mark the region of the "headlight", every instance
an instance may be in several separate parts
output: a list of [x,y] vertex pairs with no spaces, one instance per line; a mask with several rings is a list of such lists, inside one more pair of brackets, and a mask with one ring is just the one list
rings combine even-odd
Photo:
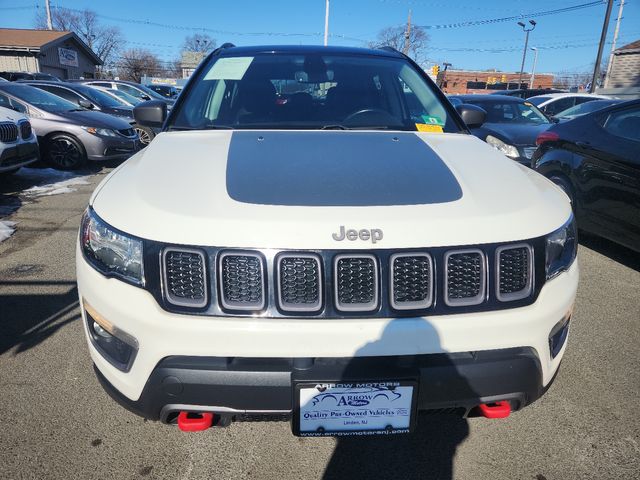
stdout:
[[575,259],[577,251],[577,229],[575,220],[573,216],[560,228],[546,236],[546,259],[545,264],[546,278],[549,279],[568,269]]
[[106,275],[114,275],[137,285],[144,285],[143,256],[143,250],[142,241],[131,237],[114,229],[101,220],[89,207],[83,215],[80,233],[81,248],[87,261],[97,270]]
[[119,135],[115,130],[103,128],[87,127],[82,127],[83,129],[89,133],[96,135],[112,137],[115,137]]
[[501,152],[505,155],[511,158],[518,158],[520,155],[516,147],[512,145],[507,144],[494,136],[488,135],[486,138],[486,142],[493,147]]

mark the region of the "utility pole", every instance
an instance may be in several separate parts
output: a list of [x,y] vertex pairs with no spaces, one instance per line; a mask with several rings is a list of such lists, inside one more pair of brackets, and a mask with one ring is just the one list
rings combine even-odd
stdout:
[[590,87],[589,93],[594,93],[599,75],[600,71],[600,64],[604,47],[605,42],[611,13],[613,5],[613,0],[608,0],[608,3],[604,21],[599,45],[598,50],[597,56],[594,68],[593,76]]
[[410,49],[410,44],[411,22],[411,8],[409,11],[406,30],[405,31],[404,45],[403,50],[403,54],[408,55],[408,53]]
[[535,73],[536,69],[538,54],[538,50],[535,46],[530,48],[535,52],[533,65],[532,72],[530,80],[529,88],[532,89],[534,84]]
[[329,18],[329,6],[330,0],[325,0],[326,5],[325,12],[325,20],[324,41],[324,46],[328,46],[328,38]]
[[621,0],[620,3],[618,14],[616,21],[616,25],[613,38],[610,56],[607,68],[607,71],[605,79],[605,87],[608,86],[614,56],[614,52],[616,47],[617,38],[619,33],[620,22],[621,22],[624,4],[625,0]]
[[46,11],[47,17],[47,26],[48,30],[53,30],[52,23],[51,11],[50,4],[50,0],[45,0]]
[[536,22],[533,20],[529,20],[531,28],[527,29],[525,24],[522,22],[518,22],[518,25],[522,27],[522,28],[525,33],[525,41],[521,66],[519,77],[519,81],[518,88],[521,88],[523,72],[525,63],[528,44],[529,33],[534,30],[536,26]]

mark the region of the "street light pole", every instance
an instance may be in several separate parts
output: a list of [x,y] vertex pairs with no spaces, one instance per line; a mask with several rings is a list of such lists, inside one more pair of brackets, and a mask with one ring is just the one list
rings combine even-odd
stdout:
[[535,73],[536,69],[538,54],[538,49],[535,47],[531,47],[531,50],[535,51],[532,72],[530,80],[529,88],[532,89],[534,84]]
[[328,38],[329,18],[329,6],[330,0],[325,0],[326,2],[325,15],[325,20],[324,41],[324,46],[328,46]]
[[522,27],[522,28],[525,33],[525,41],[522,60],[521,67],[519,75],[519,84],[518,88],[521,88],[523,72],[525,63],[528,44],[529,33],[534,30],[536,26],[536,22],[533,20],[529,20],[531,28],[527,29],[525,24],[522,22],[518,22],[518,25]]
[[590,87],[589,93],[594,93],[600,72],[600,64],[608,30],[608,26],[613,5],[613,0],[608,0],[608,3],[604,21],[597,56],[594,68],[593,76]]

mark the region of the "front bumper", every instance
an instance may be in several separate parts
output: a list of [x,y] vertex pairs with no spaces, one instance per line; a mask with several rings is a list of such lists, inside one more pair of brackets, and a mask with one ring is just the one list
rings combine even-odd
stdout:
[[10,171],[35,162],[39,159],[39,150],[38,145],[35,141],[31,143],[20,143],[4,148],[0,153],[0,173],[7,171]]
[[134,402],[121,394],[96,367],[96,374],[101,384],[115,400],[129,410],[145,418],[171,423],[179,411],[213,412],[230,420],[263,419],[288,419],[293,411],[295,383],[318,383],[349,381],[417,380],[418,388],[417,410],[444,411],[466,416],[480,404],[508,399],[513,410],[518,410],[538,399],[550,385],[542,386],[542,370],[538,356],[532,348],[514,348],[487,351],[407,356],[339,358],[274,358],[270,359],[217,357],[169,357],[162,360],[152,372],[139,399]]
[[[549,335],[556,325],[571,312],[579,280],[577,261],[569,269],[544,285],[535,303],[525,307],[473,313],[401,318],[346,318],[342,319],[225,317],[219,316],[195,316],[172,313],[163,310],[150,293],[113,278],[106,278],[91,267],[78,249],[76,257],[78,285],[87,339],[85,302],[103,317],[138,341],[138,350],[128,372],[121,371],[106,360],[89,340],[89,348],[92,359],[100,373],[122,397],[134,402],[141,399],[146,386],[163,361],[171,357],[293,359],[351,359],[359,357],[417,356],[525,348],[531,349],[536,354],[540,374],[535,376],[538,389],[548,386],[558,368],[565,349],[565,342],[553,357],[549,345]],[[522,392],[534,391],[528,387],[517,389]],[[531,399],[537,395],[526,393]]]
[[87,153],[87,158],[92,161],[101,161],[127,159],[141,149],[141,144],[137,138],[134,139],[125,137],[108,137],[93,135],[85,132],[80,138],[84,145]]

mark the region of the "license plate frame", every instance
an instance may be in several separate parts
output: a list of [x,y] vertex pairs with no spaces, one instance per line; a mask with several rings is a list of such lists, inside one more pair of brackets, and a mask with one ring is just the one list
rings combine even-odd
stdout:
[[[359,381],[319,381],[315,382],[303,381],[294,383],[293,397],[292,433],[297,436],[307,437],[387,435],[409,433],[415,430],[417,417],[418,384],[416,380],[376,380]],[[392,423],[380,428],[379,422],[390,417],[380,413],[380,410],[390,410],[395,412]],[[302,395],[306,398],[310,396],[322,398],[315,407],[308,404],[301,406]],[[348,418],[342,415],[332,419],[330,412],[344,412],[348,411],[352,412]],[[320,410],[326,413],[326,417],[319,419],[315,417],[309,418],[307,414],[319,414]],[[309,427],[318,422],[325,423],[322,427],[314,430]],[[411,399],[405,398],[408,392]],[[361,423],[363,419],[367,420],[366,424]],[[365,409],[367,414],[360,414]],[[321,407],[320,402],[327,403]],[[350,421],[349,425],[343,422]],[[351,416],[354,412],[359,414]]]

